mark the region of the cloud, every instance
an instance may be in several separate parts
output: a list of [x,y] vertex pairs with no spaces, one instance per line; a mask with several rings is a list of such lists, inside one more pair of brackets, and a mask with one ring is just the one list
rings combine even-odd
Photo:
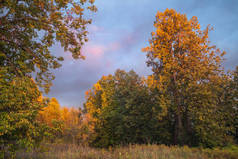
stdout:
[[56,55],[64,56],[65,60],[62,67],[54,71],[56,79],[49,95],[57,98],[62,105],[73,106],[82,106],[84,99],[84,92],[92,87],[94,83],[98,81],[103,75],[113,74],[117,68],[128,70],[133,69],[140,75],[147,75],[151,74],[151,68],[146,67],[146,54],[141,52],[142,48],[148,45],[148,40],[151,36],[150,33],[154,30],[153,25],[157,11],[163,11],[167,8],[173,8],[179,12],[186,14],[190,18],[193,16],[197,16],[200,24],[203,28],[209,24],[210,24],[216,29],[210,33],[211,44],[215,44],[219,48],[227,52],[226,58],[228,59],[224,63],[225,69],[233,69],[237,65],[238,57],[238,46],[237,48],[238,34],[237,30],[238,22],[238,0],[215,0],[211,1],[203,0],[169,0],[165,1],[159,0],[128,0],[124,1],[108,0],[101,1],[97,0],[96,4],[99,10],[98,11],[93,19],[93,24],[89,26],[89,42],[83,47],[82,52],[86,56],[86,60],[73,60],[70,53],[65,53],[58,43],[51,51]]
[[97,58],[98,58],[102,57],[106,50],[106,47],[103,45],[86,45],[86,46],[83,50],[83,54],[87,55],[86,56],[88,55],[93,56]]

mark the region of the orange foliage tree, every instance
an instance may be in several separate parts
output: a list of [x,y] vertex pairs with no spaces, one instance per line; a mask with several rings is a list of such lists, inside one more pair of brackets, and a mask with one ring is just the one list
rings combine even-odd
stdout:
[[[80,130],[82,118],[81,115],[82,114],[81,109],[63,107],[62,108],[56,98],[52,98],[48,104],[47,107],[45,107],[39,112],[38,119],[39,122],[44,124],[48,126],[51,133],[55,137],[61,138],[68,142],[78,143],[80,136]],[[53,134],[52,132],[53,129]]]
[[220,87],[223,82],[223,68],[221,67],[222,57],[225,53],[216,48],[216,46],[211,45],[208,37],[210,29],[209,25],[203,30],[201,30],[197,18],[195,16],[190,19],[184,14],[177,13],[174,9],[167,9],[163,12],[157,12],[156,19],[154,26],[156,30],[151,34],[150,45],[142,50],[147,52],[147,65],[152,67],[153,75],[150,77],[151,81],[160,94],[159,102],[166,107],[172,118],[171,121],[172,128],[173,142],[175,144],[185,144],[196,145],[201,144],[207,146],[214,146],[223,142],[221,142],[225,137],[225,125],[219,105],[219,100],[218,102]]

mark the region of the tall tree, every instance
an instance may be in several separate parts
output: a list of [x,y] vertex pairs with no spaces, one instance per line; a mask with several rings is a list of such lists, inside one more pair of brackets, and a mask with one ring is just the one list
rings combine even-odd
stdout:
[[223,69],[221,66],[222,56],[226,53],[221,51],[214,46],[211,46],[208,36],[211,27],[207,26],[202,32],[196,16],[188,20],[186,15],[178,13],[174,10],[167,9],[163,12],[157,12],[156,19],[154,26],[156,30],[151,34],[150,45],[142,50],[147,52],[147,65],[152,67],[154,84],[161,94],[160,101],[166,105],[172,118],[171,121],[174,126],[172,134],[174,138],[173,141],[174,144],[191,144],[195,145],[202,144],[206,146],[213,146],[223,139],[224,132],[223,125],[224,122],[219,123],[220,117],[213,115],[219,113],[218,100],[219,85],[222,83],[222,77]]
[[[50,70],[60,67],[60,62],[64,59],[52,54],[49,49],[52,46],[56,43],[61,44],[65,51],[68,51],[72,53],[73,58],[83,58],[80,50],[82,46],[87,40],[87,24],[91,24],[91,19],[85,15],[97,9],[93,4],[94,0],[14,0],[1,0],[0,3],[0,85],[0,98],[1,120],[0,125],[1,131],[0,136],[1,140],[0,147],[6,143],[10,143],[15,146],[20,140],[33,141],[33,138],[29,139],[29,134],[23,132],[34,132],[35,128],[33,127],[35,114],[41,106],[40,104],[35,104],[40,95],[38,88],[36,88],[36,84],[47,92],[52,84],[51,82],[54,77]],[[19,121],[27,123],[31,123],[31,127],[25,126],[23,131],[13,131],[19,127],[18,122]],[[5,132],[9,133],[7,138]],[[32,82],[32,77],[36,78]],[[24,115],[20,113],[24,111]],[[7,128],[12,128],[11,131]],[[18,118],[12,116],[18,116]],[[12,117],[9,116],[10,113]]]

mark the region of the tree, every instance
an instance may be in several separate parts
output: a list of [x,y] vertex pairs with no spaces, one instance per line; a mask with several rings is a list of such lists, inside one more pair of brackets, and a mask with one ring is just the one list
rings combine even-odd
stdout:
[[53,97],[49,101],[45,106],[38,111],[35,122],[39,123],[42,127],[40,130],[43,135],[42,140],[44,140],[46,142],[55,142],[56,140],[57,139],[62,137],[63,133],[63,127],[64,123],[63,122],[60,104],[58,103],[57,99]]
[[89,113],[83,112],[83,114],[81,114],[82,119],[81,122],[78,135],[79,141],[81,145],[86,145],[88,146],[91,140],[92,136],[94,132],[94,119]]
[[42,98],[39,90],[33,80],[27,77],[23,78],[15,78],[9,82],[6,74],[0,74],[0,91],[1,89],[0,98],[0,158],[6,158],[6,152],[13,152],[17,149],[27,147],[31,148],[40,141],[41,138],[40,127],[39,123],[35,122],[35,119],[39,110],[46,104],[44,99]]
[[62,113],[62,117],[64,126],[63,131],[63,137],[66,142],[70,142],[76,144],[76,143],[79,144],[81,139],[80,134],[81,134],[81,130],[80,130],[82,123],[82,118],[81,114],[82,114],[80,107],[79,109],[71,108],[69,109],[65,107],[62,110],[61,108]]
[[87,40],[87,34],[86,25],[92,22],[90,19],[85,18],[85,14],[87,10],[96,11],[94,4],[93,6],[94,0],[83,0],[79,1],[69,0],[47,0],[43,1],[39,0],[9,0],[1,2],[0,7],[0,63],[1,69],[7,70],[7,73],[13,76],[31,76],[31,72],[35,72],[36,76],[35,80],[39,86],[44,86],[45,90],[48,91],[53,77],[49,69],[60,67],[59,61],[63,61],[63,57],[56,57],[50,53],[49,48],[58,41],[65,51],[71,51],[73,58],[83,58],[80,51],[82,46]]
[[236,143],[238,144],[238,66],[237,66],[235,71],[234,72],[234,78],[232,83],[232,87],[234,91],[232,98],[233,96],[233,106],[232,104],[233,108],[234,112],[233,111],[234,115],[234,124],[233,122],[234,128],[234,135]]
[[87,112],[91,118],[91,123],[94,132],[91,136],[90,144],[97,147],[105,147],[117,145],[121,144],[138,143],[140,144],[145,143],[155,142],[159,141],[159,120],[157,119],[157,115],[160,110],[159,107],[156,107],[151,96],[145,81],[140,78],[134,71],[126,72],[122,70],[117,70],[114,75],[104,76],[96,83],[92,89],[87,92],[85,107]]
[[234,135],[236,143],[238,144],[238,66],[237,66],[235,71],[234,72],[234,78],[232,83],[232,87],[234,92],[233,93],[233,106],[232,104],[233,108],[234,120],[233,126],[234,124]]
[[44,133],[46,134],[45,140],[46,142],[50,141],[52,142],[63,141],[67,143],[79,143],[80,137],[80,128],[82,123],[81,110],[82,109],[69,108],[65,107],[61,107],[56,98],[51,98],[49,103],[40,111],[39,112],[37,117],[37,121],[43,125],[44,125],[45,131]]
[[42,109],[39,113],[38,120],[43,123],[47,124],[49,126],[53,126],[53,121],[55,120],[60,121],[62,120],[61,109],[60,105],[57,100],[56,98],[51,98],[51,99],[47,106],[43,108]]
[[[96,8],[93,4],[95,0],[81,0],[79,1],[69,0],[5,0],[0,2],[0,78],[1,82],[0,93],[1,98],[0,105],[2,121],[0,123],[1,131],[0,136],[1,140],[1,144],[10,143],[14,145],[22,140],[32,143],[33,138],[29,139],[29,134],[24,132],[30,132],[34,133],[33,126],[36,125],[35,120],[36,114],[41,107],[41,105],[35,103],[36,99],[40,97],[40,93],[36,85],[42,88],[47,93],[52,84],[51,81],[54,77],[50,70],[60,67],[60,62],[64,59],[61,57],[57,57],[50,52],[49,48],[57,42],[64,48],[64,50],[72,53],[73,58],[83,58],[80,50],[83,44],[88,40],[86,26],[91,23],[91,20],[84,15],[91,11],[96,11]],[[25,131],[8,131],[8,128],[17,129],[19,121],[31,124],[31,127],[26,126],[24,127]],[[18,113],[24,111],[24,115]],[[7,138],[5,132],[9,132]],[[7,116],[11,113],[12,117]],[[32,77],[35,77],[33,82]]]
[[221,51],[214,46],[211,46],[208,37],[210,29],[208,25],[203,32],[200,28],[197,18],[193,16],[189,21],[185,15],[181,14],[172,9],[167,9],[163,12],[158,12],[156,16],[156,20],[154,24],[156,30],[152,33],[152,37],[150,41],[150,45],[142,50],[147,52],[147,65],[152,67],[153,74],[152,76],[153,82],[160,95],[160,102],[167,106],[168,114],[171,118],[170,121],[173,126],[172,137],[173,135],[173,143],[178,144],[201,145],[210,147],[222,144],[226,130],[224,126],[224,120],[222,120],[222,114],[218,103],[218,95],[221,90],[220,87],[223,81],[223,69],[221,66],[222,56],[226,53]]
[[238,65],[236,68],[231,74],[227,81],[222,85],[223,91],[221,95],[219,96],[221,97],[220,102],[222,106],[223,106],[225,110],[226,124],[231,127],[231,130],[229,132],[234,138],[236,143],[238,143]]

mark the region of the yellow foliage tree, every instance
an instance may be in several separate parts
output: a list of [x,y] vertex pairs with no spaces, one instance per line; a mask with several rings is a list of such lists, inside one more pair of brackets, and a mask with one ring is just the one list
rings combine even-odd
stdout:
[[52,98],[49,103],[47,107],[44,107],[42,111],[39,112],[38,120],[43,123],[47,124],[49,126],[53,126],[52,124],[54,123],[51,123],[55,120],[59,121],[62,120],[61,112],[60,108],[60,104],[58,102],[56,98]]
[[61,107],[56,98],[52,98],[48,104],[46,108],[45,106],[39,113],[38,118],[37,118],[39,122],[45,124],[51,128],[54,128],[50,131],[54,132],[51,134],[54,134],[63,139],[65,140],[63,141],[69,142],[78,143],[81,137],[80,132],[81,131],[82,113],[81,109],[71,108],[65,107]]
[[142,50],[147,52],[147,65],[152,67],[153,75],[149,78],[150,86],[154,86],[160,93],[160,103],[167,107],[166,111],[169,110],[173,119],[172,122],[173,128],[173,144],[190,144],[199,143],[206,144],[206,146],[215,145],[214,141],[223,138],[218,133],[223,134],[221,124],[217,123],[218,117],[213,115],[219,112],[217,105],[219,87],[222,83],[223,68],[221,66],[222,57],[225,53],[216,48],[216,46],[211,46],[208,36],[210,29],[209,25],[202,31],[198,22],[197,17],[193,17],[189,20],[186,15],[178,13],[172,9],[167,9],[163,12],[158,12],[156,16],[156,20],[154,24],[155,30],[151,35],[152,37],[149,41],[150,45]]

